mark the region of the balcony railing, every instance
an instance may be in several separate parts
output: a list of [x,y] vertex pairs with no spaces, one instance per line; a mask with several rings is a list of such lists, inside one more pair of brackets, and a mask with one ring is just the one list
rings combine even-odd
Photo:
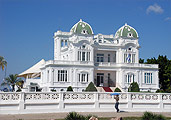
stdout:
[[132,67],[145,68],[153,68],[157,69],[158,67],[158,65],[156,64],[145,64],[131,63],[121,63],[107,62],[98,62],[100,63],[96,62],[95,65],[95,66],[106,67]]
[[47,63],[45,65],[53,64],[58,65],[85,65],[88,66],[86,65],[94,66],[94,63],[91,61],[70,61],[56,60],[50,60],[45,62]]
[[107,67],[126,67],[130,68],[128,67],[147,68],[151,68],[158,69],[158,64],[147,64],[131,63],[122,63],[106,62],[95,62],[95,63],[92,61],[71,61],[55,60],[49,60],[48,62],[47,60],[45,65],[55,64],[56,65],[77,65],[88,66],[86,65],[92,66]]

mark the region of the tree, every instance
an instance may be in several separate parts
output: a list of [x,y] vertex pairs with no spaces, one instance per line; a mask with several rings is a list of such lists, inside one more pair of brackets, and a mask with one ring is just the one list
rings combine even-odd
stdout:
[[171,92],[171,60],[168,59],[167,56],[165,56],[159,55],[157,59],[156,58],[146,59],[148,60],[144,63],[149,64],[159,64],[159,77],[160,91],[169,92]]
[[1,86],[8,85],[12,87],[12,91],[15,91],[15,86],[19,84],[19,82],[23,81],[20,77],[19,79],[17,74],[10,74],[9,77],[6,77],[2,84],[1,85]]
[[6,66],[7,68],[7,63],[3,57],[1,55],[0,58],[0,66],[3,71]]
[[22,80],[18,82],[17,81],[16,86],[19,87],[17,88],[21,90],[22,87],[23,89],[24,81],[25,80]]
[[72,87],[70,85],[67,89],[67,91],[73,91]]
[[85,91],[88,92],[97,92],[97,90],[93,83],[94,82],[90,82],[88,86]]
[[139,86],[137,82],[132,82],[134,83],[131,83],[128,89],[128,92],[140,92]]
[[144,63],[144,59],[141,59],[140,57],[139,62],[140,63]]

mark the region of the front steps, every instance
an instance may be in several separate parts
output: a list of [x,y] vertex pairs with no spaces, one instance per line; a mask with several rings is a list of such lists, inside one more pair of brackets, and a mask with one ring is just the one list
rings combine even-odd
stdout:
[[[114,91],[117,87],[96,87],[96,88],[98,92],[114,92]],[[110,88],[108,89],[108,88]],[[109,90],[110,89],[110,90]]]

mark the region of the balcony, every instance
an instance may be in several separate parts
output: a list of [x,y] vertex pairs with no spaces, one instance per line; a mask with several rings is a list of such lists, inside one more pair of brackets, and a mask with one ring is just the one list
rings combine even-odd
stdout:
[[101,62],[97,63],[97,61],[94,65],[98,67],[109,67],[122,68],[122,67],[127,68],[131,67],[134,68],[149,68],[158,69],[158,64],[145,64],[131,63],[120,63],[106,62]]
[[73,65],[78,66],[76,65],[83,66],[94,66],[94,63],[91,61],[70,61],[56,60],[48,60],[50,61],[46,61],[45,66],[50,65]]

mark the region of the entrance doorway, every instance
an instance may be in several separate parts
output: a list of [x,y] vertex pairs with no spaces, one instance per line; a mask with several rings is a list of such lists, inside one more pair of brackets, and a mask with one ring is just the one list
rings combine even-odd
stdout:
[[103,86],[104,80],[104,73],[97,73],[97,87],[102,86]]

